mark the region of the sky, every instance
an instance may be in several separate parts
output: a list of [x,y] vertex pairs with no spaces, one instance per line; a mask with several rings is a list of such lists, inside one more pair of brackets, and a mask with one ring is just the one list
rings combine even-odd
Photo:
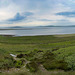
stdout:
[[5,26],[44,26],[51,25],[60,26],[75,25],[75,0],[0,0],[0,26],[4,27]]

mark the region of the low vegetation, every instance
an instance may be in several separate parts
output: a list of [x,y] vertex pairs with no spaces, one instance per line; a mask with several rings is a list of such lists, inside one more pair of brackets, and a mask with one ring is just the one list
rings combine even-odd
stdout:
[[[75,35],[72,34],[72,37],[71,35],[69,36],[65,35],[59,36],[58,35],[54,36],[53,35],[47,36],[30,36],[16,37],[0,36],[0,75],[10,75],[11,72],[11,75],[46,75],[46,72],[49,75],[68,75],[69,73],[73,74],[74,73],[75,75],[75,56],[74,58],[75,54]],[[11,56],[10,54],[13,54],[17,56],[15,57]],[[18,70],[19,68],[19,72]],[[9,70],[9,74],[8,72]]]

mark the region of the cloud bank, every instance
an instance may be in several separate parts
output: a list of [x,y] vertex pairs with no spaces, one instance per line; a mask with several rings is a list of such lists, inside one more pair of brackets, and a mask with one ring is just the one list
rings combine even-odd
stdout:
[[75,7],[75,1],[73,0],[0,0],[0,26],[38,26],[42,25],[40,26],[47,25],[61,25],[59,26],[64,25],[75,25],[75,10],[74,5]]

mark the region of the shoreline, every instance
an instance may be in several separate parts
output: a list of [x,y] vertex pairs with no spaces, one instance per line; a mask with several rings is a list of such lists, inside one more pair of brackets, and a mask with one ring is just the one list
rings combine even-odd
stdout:
[[71,34],[59,34],[47,35],[25,35],[21,36],[23,35],[19,35],[7,34],[0,34],[0,36],[4,36],[11,37],[23,37],[28,36],[26,37],[37,36],[66,36],[64,35],[69,36],[75,36],[75,34],[73,33]]

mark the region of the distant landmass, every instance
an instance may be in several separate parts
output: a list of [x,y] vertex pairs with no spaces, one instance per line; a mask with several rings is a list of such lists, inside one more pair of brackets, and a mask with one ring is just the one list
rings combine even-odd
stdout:
[[25,26],[17,26],[5,27],[0,27],[0,30],[18,30],[29,29],[42,27],[75,27],[75,25],[63,26],[56,26],[52,25],[49,25],[45,26],[29,26],[31,27],[27,26],[29,27]]
[[75,25],[63,26],[59,26],[49,25],[47,26],[39,26],[42,27],[75,27]]
[[21,26],[11,26],[13,27],[6,27],[11,29],[12,28],[25,28]]
[[14,26],[12,27],[8,27],[11,28],[24,28],[20,26]]

